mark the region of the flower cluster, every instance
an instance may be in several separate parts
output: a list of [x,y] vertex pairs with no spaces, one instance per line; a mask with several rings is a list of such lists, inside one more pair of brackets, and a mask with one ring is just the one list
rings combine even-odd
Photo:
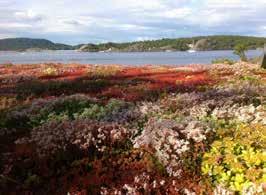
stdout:
[[240,106],[236,104],[235,104],[231,106],[225,106],[217,108],[214,109],[211,115],[216,118],[219,119],[236,119],[242,122],[251,123],[264,123],[262,124],[266,125],[266,109],[262,106],[255,107],[254,105]]
[[120,187],[110,189],[105,187],[101,187],[100,195],[104,195],[114,194],[116,195],[129,194],[131,195],[136,194],[179,194],[192,195],[196,195],[196,193],[192,190],[194,189],[188,189],[184,187],[180,186],[180,185],[178,181],[179,180],[173,179],[167,181],[163,178],[155,178],[147,172],[143,172],[142,174],[138,175],[135,176],[133,182],[131,183],[127,183]]
[[266,90],[265,86],[255,85],[246,83],[246,85],[240,85],[218,86],[212,89],[202,92],[195,92],[179,94],[175,94],[169,95],[155,103],[142,103],[139,107],[143,114],[147,114],[152,116],[156,116],[162,118],[168,118],[173,119],[187,116],[192,117],[199,119],[206,118],[204,117],[214,116],[218,118],[229,118],[227,119],[235,118],[244,121],[249,122],[254,121],[259,122],[263,121],[265,111],[263,107],[258,105],[262,104],[262,94],[265,94]]
[[155,152],[155,156],[164,164],[169,175],[177,177],[179,176],[181,172],[180,167],[182,167],[182,157],[186,152],[190,150],[190,145],[194,142],[201,142],[206,139],[206,135],[209,130],[207,126],[202,123],[198,121],[193,121],[185,120],[178,123],[173,120],[158,120],[154,118],[149,120],[140,136],[137,137],[134,141],[134,147],[139,148],[143,147]]
[[90,148],[95,148],[99,152],[103,152],[109,147],[115,146],[126,141],[130,137],[130,133],[127,129],[120,125],[113,123],[96,122],[88,120],[76,120],[72,121],[66,121],[62,122],[52,121],[45,124],[39,127],[34,128],[31,133],[29,138],[25,137],[20,139],[16,141],[16,144],[27,144],[31,143],[35,145],[37,152],[40,157],[45,156],[50,156],[60,151],[66,151],[70,147],[74,145],[83,150],[87,150]]

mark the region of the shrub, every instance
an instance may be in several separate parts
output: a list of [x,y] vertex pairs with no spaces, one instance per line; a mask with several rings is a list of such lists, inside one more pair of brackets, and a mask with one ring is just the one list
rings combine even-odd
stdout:
[[249,145],[256,148],[261,149],[266,148],[266,141],[265,143],[266,137],[266,129],[265,125],[259,124],[260,123],[249,125],[245,124],[241,123],[241,124],[232,125],[231,128],[225,129],[217,129],[217,135],[218,139],[221,139],[225,137],[232,137],[235,141],[240,143],[244,145]]
[[93,67],[89,69],[88,74],[90,77],[97,78],[102,78],[114,76],[120,71],[121,71],[121,67],[117,66],[107,66],[102,65],[98,66],[93,66]]
[[36,125],[45,123],[46,121],[57,120],[61,121],[67,119],[73,120],[74,119],[89,119],[105,121],[113,121],[122,117],[126,118],[127,115],[123,111],[128,109],[129,104],[119,100],[112,99],[105,105],[88,98],[82,99],[78,99],[80,98],[75,99],[75,96],[69,96],[71,97],[60,100],[55,101],[54,104],[47,105],[47,106],[40,110],[39,114],[38,114],[31,118],[31,122]]
[[[61,121],[65,119],[74,119],[77,113],[81,113],[85,110],[84,109],[88,108],[97,103],[96,101],[92,99],[82,95],[72,95],[74,96],[69,96],[61,98],[46,102],[41,108],[36,107],[36,108],[32,107],[32,111],[30,108],[29,111],[31,111],[30,122],[33,126],[37,126],[51,120],[57,120]],[[37,110],[34,109],[39,109]]]
[[39,184],[40,186],[41,181],[40,177],[37,175],[31,175],[29,174],[27,178],[24,182],[25,187],[31,188],[34,187],[38,187]]
[[265,174],[266,160],[266,154],[264,150],[266,146],[265,141],[266,130],[265,126],[259,125],[260,124],[249,126],[240,124],[236,128],[227,130],[225,129],[218,130],[217,134],[220,136],[220,139],[214,141],[209,152],[205,153],[203,157],[202,169],[202,173],[209,176],[211,181],[215,185],[221,185],[233,191],[238,192],[243,192],[254,186],[258,189],[262,183],[266,182]]
[[16,98],[12,97],[10,97],[0,96],[0,110],[3,110],[8,108],[16,104],[17,102]]
[[61,97],[54,99],[50,100],[40,99],[35,101],[31,104],[11,110],[3,115],[2,120],[0,120],[0,127],[15,128],[26,128],[35,127],[43,124],[49,121],[58,121],[80,119],[90,119],[102,121],[106,121],[124,123],[135,119],[139,116],[134,109],[133,104],[122,101],[123,100],[110,99],[107,104],[101,103],[95,99],[90,98],[84,95],[73,95],[71,96]]
[[36,146],[35,150],[40,157],[51,157],[54,155],[66,154],[67,150],[69,150],[75,146],[81,150],[90,152],[89,155],[93,154],[93,152],[102,153],[111,148],[122,148],[128,144],[124,144],[128,139],[130,135],[130,131],[118,124],[114,123],[98,122],[85,119],[81,120],[77,120],[51,121],[33,129],[31,133],[29,138],[25,137],[16,141],[16,144],[35,144]]
[[248,48],[247,47],[245,44],[239,44],[235,46],[234,49],[234,54],[238,55],[242,61],[247,61],[247,56],[246,58],[245,50],[246,52]]
[[124,101],[115,99],[110,99],[106,105],[95,104],[91,106],[86,108],[80,113],[75,114],[75,118],[83,118],[100,120],[105,121],[113,121],[122,122],[127,120],[134,116],[133,105]]
[[255,83],[253,84],[259,83],[259,78],[254,76],[244,75],[245,76],[240,76],[240,79],[244,81],[249,81],[251,83]]
[[74,119],[74,113],[81,112],[84,108],[96,103],[96,100],[89,98],[84,95],[73,95],[71,96],[61,97],[54,99],[39,99],[34,101],[30,104],[13,108],[1,113],[0,118],[0,125],[5,128],[12,129],[27,129],[32,127],[37,126],[47,121],[54,119],[58,120],[65,117]]
[[56,68],[52,67],[49,67],[43,70],[43,75],[46,76],[54,76],[58,75],[58,70]]
[[220,58],[218,59],[212,60],[212,64],[225,64],[232,65],[236,62],[232,60],[227,58]]
[[10,63],[7,63],[3,64],[3,67],[6,68],[10,68],[14,66],[14,64]]
[[203,174],[209,175],[211,177],[211,181],[215,184],[221,184],[233,191],[240,192],[250,187],[254,184],[259,185],[266,181],[263,177],[264,173],[263,169],[266,164],[266,154],[262,150],[258,150],[253,147],[248,146],[239,144],[229,139],[225,139],[222,141],[215,141],[212,145],[211,151],[205,154],[203,158],[202,170]]

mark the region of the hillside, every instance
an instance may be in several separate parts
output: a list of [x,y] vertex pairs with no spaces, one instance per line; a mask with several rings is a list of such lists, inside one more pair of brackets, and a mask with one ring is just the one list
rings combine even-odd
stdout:
[[67,50],[74,49],[85,52],[94,52],[105,51],[112,52],[116,51],[125,52],[136,52],[159,51],[185,51],[189,49],[188,44],[194,44],[193,49],[198,50],[232,50],[234,46],[240,43],[243,43],[247,45],[249,49],[254,49],[262,47],[266,42],[266,38],[262,37],[235,36],[228,36],[203,36],[188,38],[166,39],[144,41],[121,43],[111,43],[113,42],[98,44],[94,44],[90,43],[73,46],[62,44],[54,43],[48,40],[42,39],[17,38],[9,39],[4,39],[0,40],[0,51],[24,51],[28,49],[36,48],[40,49],[59,50]]
[[80,50],[86,52],[109,51],[135,52],[154,51],[165,51],[169,50],[174,51],[185,51],[189,49],[188,44],[195,44],[193,49],[201,51],[208,50],[232,50],[237,44],[242,43],[247,45],[249,49],[255,49],[263,47],[266,42],[266,38],[260,37],[236,36],[200,36],[198,37],[187,38],[169,39],[154,40],[124,43],[111,43],[97,44],[99,45],[93,44],[86,44],[80,46]]
[[72,47],[72,46],[61,44],[54,43],[48,40],[43,39],[39,39],[21,38],[11,38],[7,39],[4,39],[0,40],[0,50],[3,51],[22,51],[33,48],[52,50],[58,50],[71,49]]

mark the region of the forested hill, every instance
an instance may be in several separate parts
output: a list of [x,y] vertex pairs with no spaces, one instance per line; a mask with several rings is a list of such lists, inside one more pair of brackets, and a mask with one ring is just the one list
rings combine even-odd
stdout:
[[261,48],[266,42],[266,38],[262,37],[235,36],[228,36],[203,36],[188,38],[166,39],[133,42],[123,43],[115,43],[91,44],[82,44],[74,46],[67,45],[54,43],[48,40],[42,39],[17,38],[11,39],[4,39],[0,40],[0,50],[5,51],[9,50],[14,51],[24,51],[30,49],[38,49],[61,50],[78,49],[85,52],[112,51],[131,52],[156,51],[184,51],[189,49],[188,44],[194,44],[193,49],[198,50],[232,50],[237,44],[241,43],[247,45],[248,48],[251,49]]
[[3,51],[23,51],[29,49],[34,49],[53,50],[57,50],[72,49],[72,46],[61,44],[54,43],[48,40],[43,39],[39,39],[21,38],[11,38],[7,39],[1,39],[0,42],[0,50]]

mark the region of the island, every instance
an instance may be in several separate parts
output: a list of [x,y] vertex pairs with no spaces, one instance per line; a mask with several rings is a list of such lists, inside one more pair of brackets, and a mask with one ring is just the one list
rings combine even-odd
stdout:
[[241,44],[245,44],[248,49],[253,49],[262,48],[266,42],[266,38],[262,37],[235,36],[233,35],[218,35],[216,36],[203,36],[186,38],[168,39],[153,40],[132,42],[120,43],[115,43],[111,42],[107,43],[98,43],[100,44],[87,43],[76,45],[70,45],[64,44],[54,43],[48,40],[42,39],[16,38],[8,39],[4,39],[0,40],[0,51],[24,51],[28,49],[36,48],[46,50],[75,50],[83,52],[138,52],[175,51],[186,51],[192,48],[192,49],[197,51],[226,50],[233,50],[236,45]]

